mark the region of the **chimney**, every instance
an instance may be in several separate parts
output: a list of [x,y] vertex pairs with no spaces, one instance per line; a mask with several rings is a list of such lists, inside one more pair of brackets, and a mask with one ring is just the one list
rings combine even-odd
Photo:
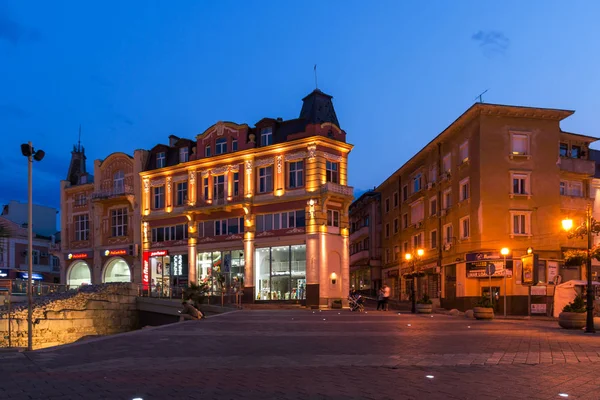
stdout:
[[169,147],[174,147],[175,144],[180,138],[174,135],[170,135],[169,138]]

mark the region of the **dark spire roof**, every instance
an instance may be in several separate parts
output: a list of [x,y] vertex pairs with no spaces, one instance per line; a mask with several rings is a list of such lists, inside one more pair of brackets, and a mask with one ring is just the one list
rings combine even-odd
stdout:
[[73,146],[71,160],[68,172],[67,179],[72,185],[76,185],[81,183],[81,176],[86,176],[88,184],[92,181],[92,177],[86,171],[86,163],[85,148],[81,144],[80,137],[81,139],[81,127],[80,125],[79,134],[78,144]]
[[332,123],[339,127],[339,125],[332,101],[332,96],[328,95],[318,89],[317,88],[303,99],[303,106],[301,110],[299,118],[306,119],[309,123],[318,124],[328,122]]

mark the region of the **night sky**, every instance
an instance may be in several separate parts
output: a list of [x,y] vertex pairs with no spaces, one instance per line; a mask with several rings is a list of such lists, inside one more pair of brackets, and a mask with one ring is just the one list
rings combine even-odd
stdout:
[[80,123],[90,173],[95,160],[118,150],[131,154],[135,148],[151,148],[172,134],[191,139],[220,119],[253,125],[263,117],[297,118],[303,97],[315,88],[313,65],[318,64],[318,87],[333,97],[341,127],[355,148],[350,156],[349,182],[358,192],[376,186],[473,103],[477,95],[487,89],[484,102],[574,109],[576,114],[563,123],[563,129],[600,137],[597,118],[600,107],[600,44],[600,2],[520,1],[487,2],[475,1],[381,1],[375,2],[353,1],[54,1],[0,0],[0,133],[4,146],[0,161],[0,205],[12,199],[26,201],[27,165],[18,145],[29,140],[48,155],[34,166],[34,202],[59,208],[59,181],[66,178],[72,146],[76,143]]

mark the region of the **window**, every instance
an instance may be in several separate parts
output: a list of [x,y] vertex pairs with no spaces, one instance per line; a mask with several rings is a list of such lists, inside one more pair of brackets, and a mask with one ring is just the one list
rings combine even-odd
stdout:
[[386,263],[390,263],[391,259],[391,253],[389,248],[386,248]]
[[413,178],[413,193],[415,193],[421,190],[422,188],[422,175],[421,173],[417,173]]
[[470,195],[470,189],[469,178],[466,178],[461,181],[459,185],[459,190],[460,188],[459,195],[459,201],[463,201],[468,199]]
[[225,138],[220,138],[216,140],[215,151],[215,155],[218,155],[223,154],[227,152],[227,139]]
[[394,261],[398,261],[399,257],[399,246],[394,246],[394,255],[393,257]]
[[560,181],[560,194],[565,195],[577,197],[584,197],[583,190],[583,183],[579,181]]
[[424,200],[420,200],[410,205],[411,219],[411,224],[414,224],[419,222],[423,220],[424,218]]
[[289,178],[288,180],[289,188],[298,188],[303,187],[304,183],[303,177],[304,173],[303,168],[303,161],[298,161],[296,162],[291,162],[288,164]]
[[452,202],[451,189],[448,189],[444,191],[442,201],[442,205],[443,209],[448,209],[452,206]]
[[429,199],[430,211],[430,216],[433,216],[437,214],[437,197],[433,197]]
[[511,212],[511,222],[512,230],[511,228],[512,235],[516,236],[521,235],[529,236],[530,232],[530,212]]
[[402,191],[402,193],[403,201],[407,201],[408,197],[408,185],[404,185]]
[[205,201],[209,199],[209,181],[208,177],[204,177],[206,178],[203,178],[203,189],[204,199]]
[[470,218],[468,217],[464,217],[460,219],[460,235],[461,239],[466,239],[470,237]]
[[430,231],[430,248],[433,249],[437,248],[437,230],[434,230]]
[[408,228],[408,214],[403,214],[402,217],[402,223],[403,229],[404,229]]
[[562,157],[568,157],[568,144],[566,143],[562,143],[562,141],[559,145],[559,155]]
[[525,195],[530,194],[529,185],[529,174],[525,173],[511,173],[512,185],[512,194]]
[[423,234],[421,231],[421,233],[414,235],[413,236],[413,249],[417,249],[422,248],[423,244]]
[[233,235],[244,232],[244,221],[243,217],[237,217],[235,218],[231,218],[227,220],[227,234],[229,235]]
[[397,217],[395,220],[394,218],[394,232],[395,234],[399,232],[399,221]]
[[274,168],[271,166],[259,168],[259,172],[258,176],[259,182],[259,193],[267,193],[272,192],[273,188],[272,169]]
[[165,152],[158,152],[156,156],[156,167],[158,168],[162,168],[166,166],[166,156]]
[[573,145],[572,147],[571,145],[571,157],[574,158],[580,158],[582,155],[581,150],[581,146],[577,146]]
[[434,183],[437,181],[438,169],[436,165],[432,165],[429,170],[429,181],[433,183]]
[[273,139],[272,128],[270,127],[266,127],[268,128],[263,128],[261,131],[261,146],[265,146],[272,145],[273,143]]
[[466,141],[461,144],[459,148],[459,154],[460,162],[463,163],[468,161],[469,159],[469,144],[467,139]]
[[398,192],[394,192],[393,196],[394,208],[397,208],[399,205],[399,197]]
[[224,219],[222,220],[215,220],[214,223],[214,232],[215,236],[226,235],[227,233],[227,224],[228,220]]
[[86,195],[82,193],[77,195],[75,201],[75,205],[78,206],[83,206],[87,204],[87,199]]
[[238,143],[237,139],[232,139],[232,152],[238,151]]
[[205,157],[210,157],[211,155],[211,149],[210,144],[207,144],[205,148]]
[[235,172],[234,174],[233,172],[233,196],[239,196],[239,172]]
[[[188,238],[188,231],[187,224],[178,224],[180,225],[158,227],[152,228],[151,239],[152,242],[160,242],[180,240],[184,240]],[[204,223],[199,223],[198,229],[203,232]]]
[[403,254],[407,254],[409,251],[409,244],[406,240],[404,243],[403,241]]
[[217,202],[221,200],[221,201],[225,199],[226,194],[225,175],[216,175],[218,176],[213,176],[213,202]]
[[40,251],[38,250],[32,250],[32,260],[34,265],[39,265],[40,263]]
[[305,227],[305,210],[297,210],[295,211],[291,211],[272,214],[264,214],[256,216],[256,228],[257,232],[272,230]]
[[339,182],[339,163],[330,161],[326,161],[326,181],[338,184]]
[[158,186],[153,188],[154,192],[154,209],[159,209],[164,208],[165,204],[164,203],[164,193],[165,187],[163,186]]
[[189,160],[189,152],[188,147],[183,147],[179,148],[179,162],[181,163],[188,162]]
[[75,241],[79,241],[88,240],[89,236],[89,218],[88,214],[84,214],[80,215],[75,215],[74,220],[75,228],[74,226],[75,237]]
[[526,134],[522,134],[512,133],[511,137],[512,155],[529,155],[529,136]]
[[113,179],[113,189],[115,194],[120,194],[124,193],[125,189],[124,180],[124,173],[121,169],[114,174]]
[[446,173],[450,173],[451,169],[451,153],[449,153],[445,155],[443,159],[443,164],[444,172]]
[[560,184],[560,195],[567,195],[568,193],[568,187],[567,182],[563,181],[561,181]]
[[[339,227],[339,211],[335,210],[327,210],[327,224],[328,226]],[[389,236],[389,223],[387,226],[387,236]]]
[[387,239],[390,235],[390,227],[389,223],[386,223],[385,226],[385,236]]
[[178,182],[176,186],[176,205],[180,206],[185,204],[187,200],[187,194],[188,186],[187,181],[183,182]]
[[117,209],[111,209],[111,218],[112,226],[111,224],[112,233],[112,237],[118,237],[127,235],[127,228],[128,224],[127,217],[128,217],[127,208],[121,208]]
[[453,235],[453,229],[452,224],[448,224],[444,225],[443,229],[444,237],[443,235],[444,243],[446,244],[450,244],[452,243]]
[[387,198],[385,200],[385,211],[387,214],[390,210],[390,200],[391,199]]

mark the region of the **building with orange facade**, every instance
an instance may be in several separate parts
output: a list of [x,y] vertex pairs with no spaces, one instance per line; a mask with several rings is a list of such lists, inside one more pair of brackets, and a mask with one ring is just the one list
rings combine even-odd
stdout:
[[141,283],[148,288],[170,286],[183,283],[201,283],[213,291],[232,292],[243,288],[244,302],[276,301],[295,302],[312,306],[327,306],[337,299],[346,299],[349,289],[348,208],[353,197],[352,188],[347,185],[347,157],[353,146],[346,143],[346,134],[340,127],[330,96],[316,90],[304,98],[299,118],[290,120],[264,118],[253,126],[228,122],[218,122],[192,140],[171,136],[168,144],[159,144],[149,151],[141,176],[142,189],[139,199],[141,216],[143,257]]

